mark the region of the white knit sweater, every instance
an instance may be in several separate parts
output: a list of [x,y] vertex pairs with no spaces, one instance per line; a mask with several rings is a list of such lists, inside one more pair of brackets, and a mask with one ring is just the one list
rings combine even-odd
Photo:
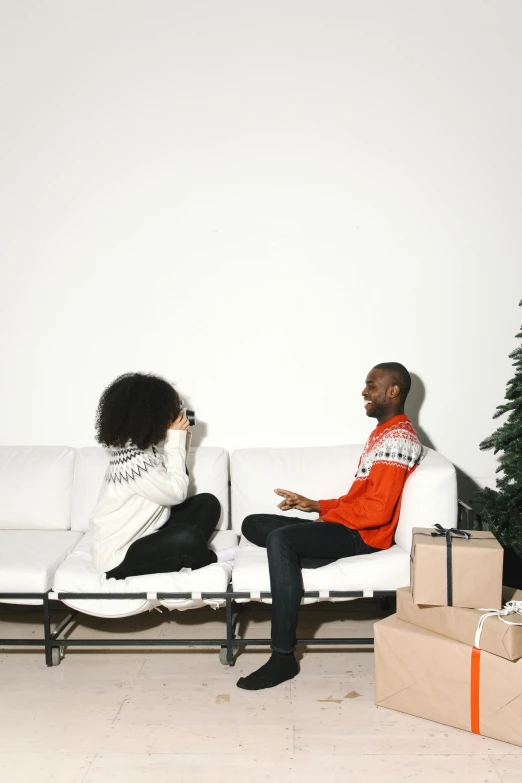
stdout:
[[188,483],[186,464],[187,435],[185,431],[169,429],[164,446],[164,457],[154,446],[143,451],[132,445],[110,450],[110,461],[96,506],[90,518],[91,548],[94,567],[100,571],[108,571],[122,562],[129,547],[134,541],[158,530],[169,517],[170,507],[184,501],[187,495]]

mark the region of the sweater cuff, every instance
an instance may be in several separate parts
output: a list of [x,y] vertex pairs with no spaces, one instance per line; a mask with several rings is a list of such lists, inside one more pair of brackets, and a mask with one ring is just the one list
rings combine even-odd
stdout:
[[186,432],[182,430],[169,429],[167,432],[167,436],[165,442],[165,450],[178,449],[186,450],[186,443],[187,439]]
[[339,505],[339,499],[334,499],[330,500],[319,500],[320,510],[320,517],[324,517],[325,514],[329,511],[335,508]]

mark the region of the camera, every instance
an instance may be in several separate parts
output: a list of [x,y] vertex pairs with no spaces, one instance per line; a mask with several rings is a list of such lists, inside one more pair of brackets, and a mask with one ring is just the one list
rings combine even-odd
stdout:
[[182,411],[187,418],[190,426],[194,426],[196,423],[195,411],[191,410],[187,408],[182,408]]

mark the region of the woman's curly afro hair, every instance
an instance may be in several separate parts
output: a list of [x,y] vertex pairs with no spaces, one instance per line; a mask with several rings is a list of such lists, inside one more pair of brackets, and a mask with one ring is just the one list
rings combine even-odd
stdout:
[[124,447],[129,441],[140,449],[145,449],[160,442],[165,439],[168,427],[179,414],[182,404],[178,394],[174,388],[163,378],[148,374],[130,373],[120,376],[107,387],[101,396],[96,415],[96,440],[107,447]]

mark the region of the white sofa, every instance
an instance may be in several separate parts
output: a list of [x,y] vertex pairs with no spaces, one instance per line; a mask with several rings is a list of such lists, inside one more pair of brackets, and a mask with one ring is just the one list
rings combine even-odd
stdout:
[[[227,605],[227,637],[222,640],[165,640],[165,645],[200,644],[221,646],[220,660],[231,665],[237,645],[247,642],[235,639],[236,614],[232,604],[258,600],[270,601],[270,588],[266,552],[243,539],[234,567],[217,563],[192,572],[149,575],[114,581],[95,571],[90,558],[88,521],[106,470],[107,454],[102,448],[37,447],[0,447],[0,602],[42,604],[44,609],[44,640],[0,640],[0,644],[44,644],[48,666],[59,662],[64,645],[76,643],[63,635],[65,624],[51,632],[50,606],[59,600],[75,610],[101,617],[124,617],[162,606],[172,610]],[[222,515],[211,545],[217,548],[236,544],[245,515],[261,512],[278,513],[275,486],[291,489],[315,498],[340,496],[348,490],[363,446],[337,446],[320,448],[274,449],[250,449],[233,452],[231,464],[232,512],[229,516],[229,457],[222,448],[195,448],[189,453],[190,493],[213,492],[221,502]],[[425,458],[406,484],[394,547],[385,552],[344,559],[320,569],[304,569],[305,602],[390,594],[409,583],[409,555],[412,527],[439,523],[448,528],[457,524],[457,497],[455,471],[449,460],[428,449]],[[90,645],[109,643],[95,640]],[[120,638],[119,644],[133,644]]]

